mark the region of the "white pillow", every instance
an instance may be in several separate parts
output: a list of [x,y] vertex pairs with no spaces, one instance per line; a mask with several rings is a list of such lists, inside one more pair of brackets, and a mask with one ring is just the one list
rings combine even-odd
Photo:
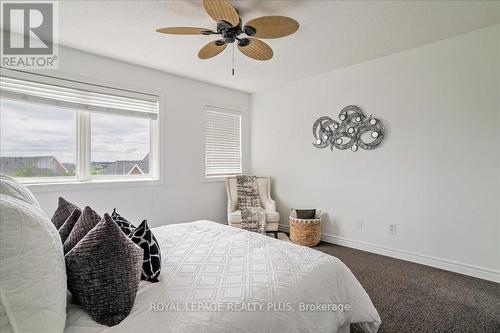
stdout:
[[37,208],[26,202],[0,193],[0,298],[2,311],[5,311],[9,323],[13,332],[63,332],[66,318],[66,304],[67,280],[62,245],[59,235],[55,227],[47,217]]
[[5,333],[12,333],[13,331],[8,319],[7,314],[6,316],[5,310],[0,301],[0,332]]
[[31,204],[38,208],[42,209],[41,208],[37,200],[30,190],[25,187],[20,183],[12,178],[4,175],[0,175],[0,194],[9,195],[13,197]]

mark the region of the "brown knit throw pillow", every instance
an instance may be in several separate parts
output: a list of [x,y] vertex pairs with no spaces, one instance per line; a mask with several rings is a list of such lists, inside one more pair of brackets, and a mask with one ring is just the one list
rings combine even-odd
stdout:
[[68,287],[73,296],[97,323],[109,326],[115,326],[128,316],[134,304],[142,271],[143,255],[143,250],[132,242],[121,230],[108,214],[105,214],[103,220],[99,223],[81,239],[75,247],[65,256]]
[[58,230],[59,233],[63,244],[65,242],[79,218],[82,213],[81,209],[76,208],[71,214],[61,227]]
[[58,206],[51,219],[52,223],[56,226],[56,229],[59,229],[64,223],[74,210],[78,208],[77,206],[69,202],[60,196],[58,199]]
[[68,237],[65,241],[63,245],[64,254],[68,253],[88,232],[98,224],[101,218],[93,209],[88,206],[86,206],[83,211],[78,220],[73,227],[71,232]]

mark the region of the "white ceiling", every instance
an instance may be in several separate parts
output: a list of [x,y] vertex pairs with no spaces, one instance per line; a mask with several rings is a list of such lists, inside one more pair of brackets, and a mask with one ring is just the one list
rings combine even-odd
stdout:
[[156,28],[170,26],[195,26],[215,29],[216,25],[204,11],[200,0],[194,1],[65,1],[60,3],[60,40],[61,44],[180,75],[249,92],[253,92],[286,82],[409,49],[452,36],[495,24],[500,22],[500,1],[382,1],[277,1],[233,0],[233,4],[239,11],[244,22],[256,17],[266,15],[283,15],[292,17],[300,23],[300,29],[296,34],[280,39],[265,40],[274,50],[274,58],[266,62],[252,60],[235,50],[236,76],[231,77],[231,47],[227,48],[220,56],[207,60],[198,60],[197,55],[198,49],[217,36],[182,36],[166,35],[155,32]]

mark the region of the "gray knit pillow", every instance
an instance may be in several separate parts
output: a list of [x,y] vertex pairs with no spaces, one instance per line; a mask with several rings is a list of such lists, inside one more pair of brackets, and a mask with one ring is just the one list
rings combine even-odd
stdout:
[[74,226],[78,220],[82,212],[80,209],[76,208],[67,219],[64,223],[58,230],[59,233],[63,244],[70,234]]
[[63,198],[59,196],[58,202],[58,206],[52,217],[51,221],[56,226],[56,230],[60,228],[75,209],[79,207],[69,202]]
[[70,234],[63,244],[64,254],[68,253],[88,232],[98,224],[101,218],[93,209],[88,206],[85,206],[83,211],[78,220],[73,227]]
[[316,215],[316,209],[297,209],[295,210],[296,214],[296,217],[299,219],[315,219]]
[[65,256],[68,287],[73,296],[97,323],[112,326],[116,325],[128,316],[134,304],[139,284],[142,268],[143,251],[126,236],[108,214],[105,214],[103,219]]

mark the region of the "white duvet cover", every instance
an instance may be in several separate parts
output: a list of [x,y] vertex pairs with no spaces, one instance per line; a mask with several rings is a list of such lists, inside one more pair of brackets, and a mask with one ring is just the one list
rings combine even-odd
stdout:
[[339,259],[318,251],[209,221],[196,222],[164,226],[152,230],[160,243],[163,259],[160,283],[141,282],[135,304],[129,316],[118,325],[113,327],[102,326],[93,321],[83,309],[70,301],[67,310],[66,333],[115,332],[310,332],[349,332],[349,323],[357,323],[365,332],[376,332],[381,322],[378,314],[366,292],[351,272]]

